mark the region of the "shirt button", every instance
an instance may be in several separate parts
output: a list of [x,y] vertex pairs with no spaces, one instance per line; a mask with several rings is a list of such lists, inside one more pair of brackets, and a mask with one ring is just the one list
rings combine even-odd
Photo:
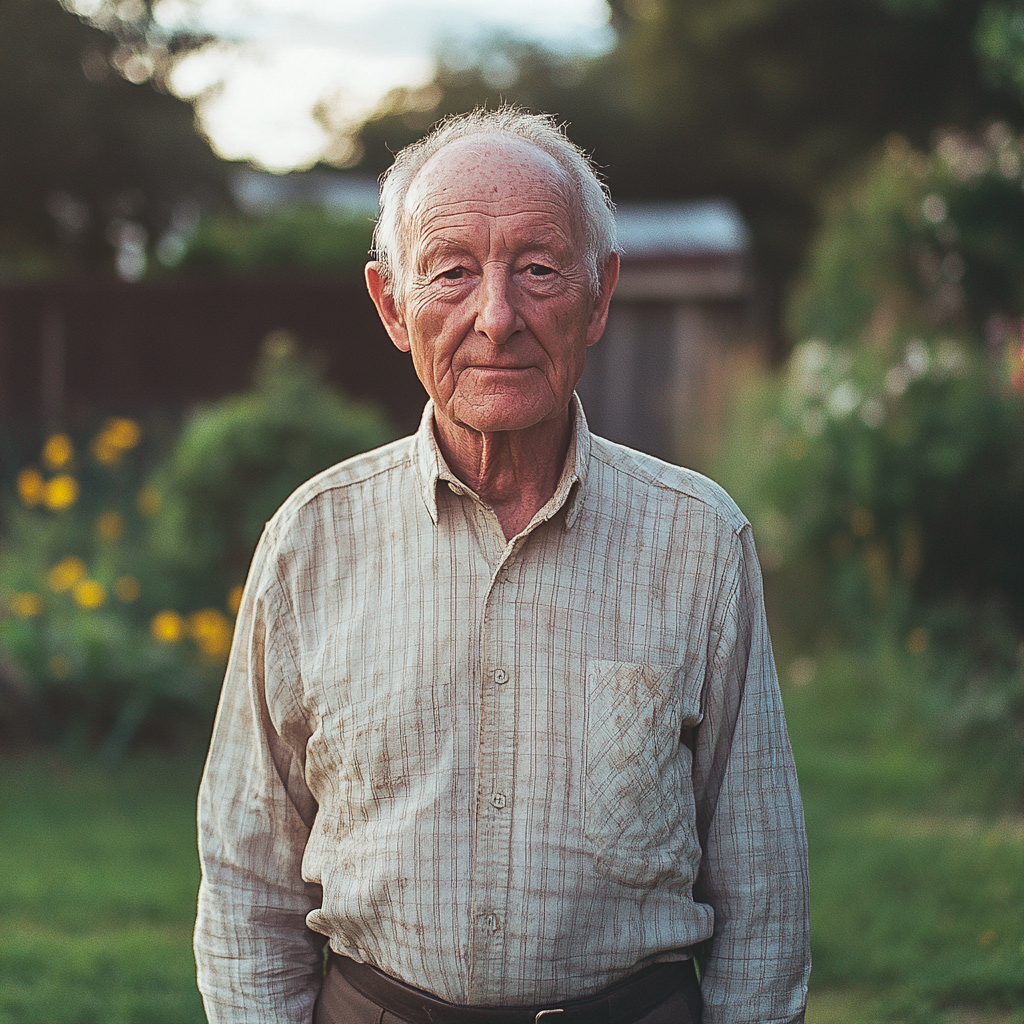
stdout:
[[491,798],[491,802],[494,807],[498,809],[503,809],[506,805],[507,799],[504,793],[494,793]]
[[495,913],[491,913],[477,917],[477,923],[479,928],[484,931],[494,933],[500,930],[501,924],[501,918]]
[[502,685],[508,682],[509,678],[509,674],[505,669],[499,668],[493,672],[493,679],[496,684]]

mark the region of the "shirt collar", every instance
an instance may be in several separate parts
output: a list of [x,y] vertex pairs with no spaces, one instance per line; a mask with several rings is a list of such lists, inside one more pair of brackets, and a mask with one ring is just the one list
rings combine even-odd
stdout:
[[[580,400],[574,392],[571,400],[572,418],[572,432],[565,463],[554,495],[538,514],[540,518],[551,519],[561,508],[565,508],[564,525],[567,530],[572,528],[578,518],[580,507],[580,497],[585,485],[591,452],[591,436]],[[422,499],[433,523],[438,524],[437,486],[444,483],[465,494],[471,494],[470,489],[456,477],[447,464],[437,444],[434,428],[435,411],[432,400],[428,400],[414,439],[412,455],[413,466],[418,478]]]

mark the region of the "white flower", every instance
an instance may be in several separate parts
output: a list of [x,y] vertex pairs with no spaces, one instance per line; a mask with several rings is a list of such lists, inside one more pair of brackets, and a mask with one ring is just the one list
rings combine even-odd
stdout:
[[836,419],[845,417],[852,413],[861,402],[861,393],[853,382],[846,380],[832,391],[827,401],[828,410]]
[[956,375],[964,369],[967,361],[963,346],[952,339],[946,338],[939,341],[936,348],[936,361],[939,368],[947,375]]
[[794,351],[791,358],[790,369],[792,385],[797,393],[806,396],[820,396],[824,394],[826,387],[823,373],[830,359],[830,352],[825,343],[817,339],[812,339],[798,346]]
[[905,363],[912,377],[916,378],[920,377],[927,371],[930,359],[928,347],[921,338],[914,338],[908,342],[905,352]]
[[948,211],[946,202],[941,196],[935,193],[931,193],[925,197],[922,203],[922,211],[924,216],[930,223],[937,224],[945,220]]
[[822,340],[814,338],[802,343],[795,348],[792,354],[791,360],[794,371],[800,374],[809,374],[817,372],[825,366],[829,358],[829,348]]

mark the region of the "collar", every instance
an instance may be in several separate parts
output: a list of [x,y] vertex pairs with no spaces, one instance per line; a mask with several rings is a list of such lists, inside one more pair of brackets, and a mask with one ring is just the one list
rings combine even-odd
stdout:
[[[579,397],[574,393],[571,400],[572,418],[572,431],[565,463],[554,495],[536,515],[533,520],[550,519],[564,506],[564,529],[570,530],[578,518],[581,506],[579,499],[585,485],[591,452],[591,436]],[[448,485],[456,492],[481,500],[465,484],[456,477],[447,464],[437,443],[434,428],[435,412],[432,400],[427,401],[417,432],[414,436],[411,458],[418,478],[421,497],[434,525],[438,523],[437,487],[442,483]]]

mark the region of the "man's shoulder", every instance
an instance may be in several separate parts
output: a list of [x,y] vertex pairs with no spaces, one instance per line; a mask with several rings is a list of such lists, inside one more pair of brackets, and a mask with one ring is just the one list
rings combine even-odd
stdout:
[[720,485],[697,471],[665,462],[657,458],[597,436],[592,437],[592,458],[611,484],[646,491],[660,504],[686,507],[687,511],[701,511],[719,521],[723,528],[737,532],[747,525],[748,521],[731,497]]
[[345,460],[319,473],[301,485],[288,497],[275,514],[268,525],[278,530],[285,530],[308,512],[315,513],[325,500],[345,499],[374,482],[392,472],[408,470],[414,436],[409,436]]

